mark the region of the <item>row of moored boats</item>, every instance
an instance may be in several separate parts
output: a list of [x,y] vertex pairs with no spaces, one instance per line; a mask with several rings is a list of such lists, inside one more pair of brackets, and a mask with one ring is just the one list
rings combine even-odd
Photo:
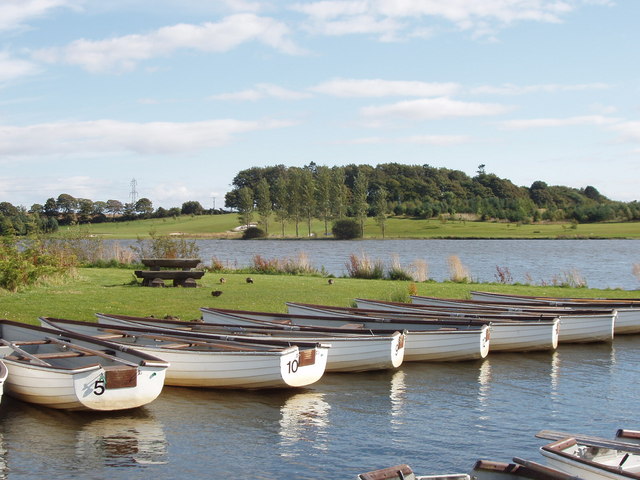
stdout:
[[621,429],[616,432],[615,439],[610,439],[587,435],[545,430],[537,433],[536,437],[553,441],[540,447],[540,453],[545,459],[546,465],[515,457],[509,462],[478,460],[468,473],[416,475],[408,464],[403,464],[359,474],[356,480],[579,480],[640,480],[640,431]]
[[512,296],[475,292],[471,301],[413,296],[411,304],[359,299],[353,308],[287,302],[288,314],[201,307],[201,319],[189,322],[114,314],[97,314],[97,323],[42,317],[38,327],[0,319],[0,387],[18,399],[55,408],[77,410],[115,410],[138,407],[154,400],[165,385],[190,387],[247,389],[304,387],[317,382],[325,372],[354,372],[398,368],[403,362],[420,361],[444,362],[478,360],[493,352],[553,351],[561,343],[611,342],[615,334],[640,334],[640,300],[585,300],[561,298]]

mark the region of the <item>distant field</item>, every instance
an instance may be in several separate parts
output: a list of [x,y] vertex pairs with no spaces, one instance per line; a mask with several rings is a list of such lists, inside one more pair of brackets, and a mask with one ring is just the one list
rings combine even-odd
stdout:
[[[570,223],[552,224],[523,224],[463,221],[452,220],[446,221],[392,217],[387,220],[385,238],[541,238],[640,238],[640,222],[618,223],[580,224],[574,227]],[[72,233],[80,231],[111,238],[130,239],[148,236],[151,231],[160,235],[181,234],[192,237],[237,238],[241,235],[232,231],[239,225],[237,213],[208,216],[184,216],[173,218],[142,220],[123,222],[114,222],[61,228],[60,233]],[[382,238],[382,232],[373,219],[368,219],[365,229],[365,238]],[[323,222],[315,220],[311,226],[312,238],[325,238],[325,228]],[[272,222],[269,227],[270,238],[282,238],[281,225]],[[285,238],[296,238],[295,224],[287,223],[284,234]],[[308,238],[307,224],[303,222],[299,224],[298,234],[300,238]]]

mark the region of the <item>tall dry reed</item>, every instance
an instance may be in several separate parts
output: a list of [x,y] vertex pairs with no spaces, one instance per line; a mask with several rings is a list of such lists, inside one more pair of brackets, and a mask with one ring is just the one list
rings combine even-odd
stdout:
[[448,261],[450,276],[450,280],[457,283],[467,283],[471,281],[471,277],[468,269],[461,261],[459,257],[455,255],[448,256]]

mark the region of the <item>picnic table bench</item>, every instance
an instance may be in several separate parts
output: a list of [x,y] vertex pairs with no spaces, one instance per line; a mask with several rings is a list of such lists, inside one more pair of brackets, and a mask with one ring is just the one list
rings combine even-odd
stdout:
[[161,287],[165,286],[164,280],[173,280],[173,286],[193,287],[197,286],[196,280],[201,278],[206,273],[203,271],[192,270],[201,263],[201,259],[186,258],[182,259],[178,258],[146,258],[141,260],[142,264],[150,268],[147,270],[136,270],[135,274],[137,278],[143,278],[142,285],[147,286]]

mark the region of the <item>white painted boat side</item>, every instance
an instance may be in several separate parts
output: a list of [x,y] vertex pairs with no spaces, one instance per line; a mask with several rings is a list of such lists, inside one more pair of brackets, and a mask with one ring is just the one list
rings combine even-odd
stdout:
[[616,308],[617,316],[615,320],[614,333],[616,335],[640,334],[640,308]]
[[[370,336],[365,335],[339,336],[321,335],[323,336],[306,335],[296,331],[294,336],[287,336],[287,332],[282,332],[282,335],[271,335],[267,338],[279,341],[293,341],[319,343],[330,345],[326,368],[326,372],[354,372],[398,368],[404,360],[405,340],[404,334],[399,332],[393,332],[388,335]],[[215,311],[203,312],[203,320],[208,321],[222,321],[226,324],[234,323],[240,326],[239,316],[221,313],[214,315]],[[125,326],[148,326],[144,322],[129,321],[107,315],[102,314],[98,316],[101,321],[112,324],[117,324]],[[264,321],[255,321],[251,320],[248,324],[264,326]]]
[[438,331],[409,331],[406,338],[405,351],[405,361],[411,362],[415,361],[432,362],[463,361],[476,360],[486,358],[490,349],[490,328],[486,326],[478,330]]
[[[558,341],[561,343],[579,343],[602,342],[609,342],[613,340],[618,315],[617,310],[611,310],[609,309],[601,314],[588,315],[576,314],[568,311],[566,315],[562,315],[558,316],[560,323],[559,337]],[[485,300],[485,298],[479,298],[479,300]]]
[[0,401],[4,392],[4,385],[6,381],[8,374],[8,370],[6,366],[2,360],[0,360]]
[[575,315],[559,316],[560,322],[559,343],[581,343],[604,342],[611,342],[614,337],[615,320],[618,312],[614,312],[610,314],[594,315]]
[[58,409],[81,410],[100,410],[105,411],[135,408],[149,403],[157,398],[163,388],[166,367],[154,366],[148,367],[138,366],[136,386],[123,388],[105,388],[106,370],[98,365],[64,371],[60,369],[24,363],[5,359],[9,374],[5,385],[8,394],[23,401]]
[[[498,352],[537,351],[556,350],[559,339],[559,319],[540,321],[517,321],[511,322],[503,321],[491,323],[491,352]],[[334,312],[329,309],[316,308],[306,305],[287,303],[289,312],[295,314],[318,315],[326,315],[330,312],[340,317],[348,317],[348,315],[340,312]],[[363,308],[373,306],[377,311],[390,313],[390,310],[383,310],[383,305],[376,302],[362,301]],[[408,305],[405,307],[398,306],[398,312],[415,314],[421,311]],[[406,327],[410,329],[415,327]]]

